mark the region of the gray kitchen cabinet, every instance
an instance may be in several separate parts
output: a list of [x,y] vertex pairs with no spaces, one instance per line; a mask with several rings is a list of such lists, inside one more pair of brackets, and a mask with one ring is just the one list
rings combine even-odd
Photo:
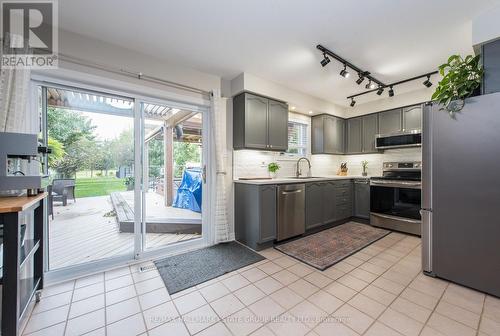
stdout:
[[362,153],[363,149],[363,117],[357,117],[355,118],[351,118],[347,120],[347,137],[346,154],[353,154]]
[[312,154],[343,154],[345,150],[344,146],[345,142],[345,121],[344,119],[329,115],[320,115],[312,117]]
[[320,226],[324,224],[324,218],[323,214],[324,204],[323,205],[324,199],[324,190],[325,182],[312,182],[306,184],[306,199],[305,203],[306,205],[305,214],[306,218],[306,222],[305,226],[306,230],[314,228]]
[[402,110],[399,108],[391,110],[386,111],[378,113],[379,129],[379,134],[386,135],[390,134],[399,133],[402,131]]
[[233,149],[254,149],[280,151],[286,151],[288,146],[288,107],[286,103],[281,102],[270,99],[249,93],[244,92],[238,95],[233,98]]
[[276,215],[277,211],[276,198],[276,185],[259,185],[235,183],[235,210],[235,234],[236,240],[256,250],[260,250],[267,247],[271,246],[276,237]]
[[370,188],[369,179],[355,179],[354,182],[354,217],[362,218],[365,219],[369,219],[370,213]]
[[274,150],[286,151],[288,147],[288,105],[282,102],[274,101],[269,99],[268,126],[268,142],[271,149]]
[[483,83],[482,88],[483,94],[488,94],[498,92],[500,92],[500,40],[497,39],[491,42],[484,44],[481,49],[482,59],[484,70]]
[[403,108],[403,130],[406,131],[412,131],[416,130],[420,131],[422,128],[422,105],[418,104],[420,105],[416,105]]
[[324,206],[323,213],[323,223],[327,224],[335,221],[336,210],[335,205],[336,194],[335,193],[336,183],[333,181],[326,181],[323,188],[324,190],[322,202]]
[[353,189],[351,180],[345,180],[341,181],[335,181],[335,205],[334,203],[335,211],[335,221],[339,221],[347,219],[352,217],[353,211]]
[[362,138],[363,144],[362,148],[363,153],[374,153],[378,152],[375,146],[376,145],[375,140],[377,134],[379,134],[378,119],[378,114],[371,114],[369,115],[363,116],[362,121]]

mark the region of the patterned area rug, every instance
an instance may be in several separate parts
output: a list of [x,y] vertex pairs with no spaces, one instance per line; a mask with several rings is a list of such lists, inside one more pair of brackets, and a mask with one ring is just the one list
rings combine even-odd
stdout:
[[307,264],[320,270],[324,270],[387,235],[390,231],[373,227],[369,225],[351,222],[329,229],[280,245],[275,246],[276,249]]

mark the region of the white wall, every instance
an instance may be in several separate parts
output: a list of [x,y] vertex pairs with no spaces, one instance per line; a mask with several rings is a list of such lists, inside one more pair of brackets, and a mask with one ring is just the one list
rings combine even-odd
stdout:
[[253,75],[248,73],[242,73],[231,81],[231,90],[233,96],[245,90],[284,101],[288,103],[290,107],[295,106],[297,111],[301,111],[306,113],[313,110],[313,114],[318,114],[325,113],[341,117],[344,117],[345,111],[344,107],[324,100],[286,87],[280,84],[275,83]]
[[472,45],[476,47],[490,41],[500,38],[500,25],[499,21],[500,15],[500,5],[499,5],[491,9],[478,15],[472,22]]

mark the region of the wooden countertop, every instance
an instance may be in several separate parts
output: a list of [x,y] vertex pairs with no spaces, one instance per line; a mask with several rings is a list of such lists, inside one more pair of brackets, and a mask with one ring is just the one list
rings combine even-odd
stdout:
[[4,197],[0,197],[0,213],[20,212],[27,209],[34,204],[39,201],[47,197],[47,193],[42,193],[35,196],[24,196]]

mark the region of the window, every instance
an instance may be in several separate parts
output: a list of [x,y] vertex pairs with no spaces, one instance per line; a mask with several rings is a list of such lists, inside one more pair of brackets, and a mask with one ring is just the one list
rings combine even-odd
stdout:
[[308,142],[307,131],[307,124],[299,123],[300,122],[289,121],[288,126],[288,148],[287,153],[299,156],[307,156],[307,146]]

